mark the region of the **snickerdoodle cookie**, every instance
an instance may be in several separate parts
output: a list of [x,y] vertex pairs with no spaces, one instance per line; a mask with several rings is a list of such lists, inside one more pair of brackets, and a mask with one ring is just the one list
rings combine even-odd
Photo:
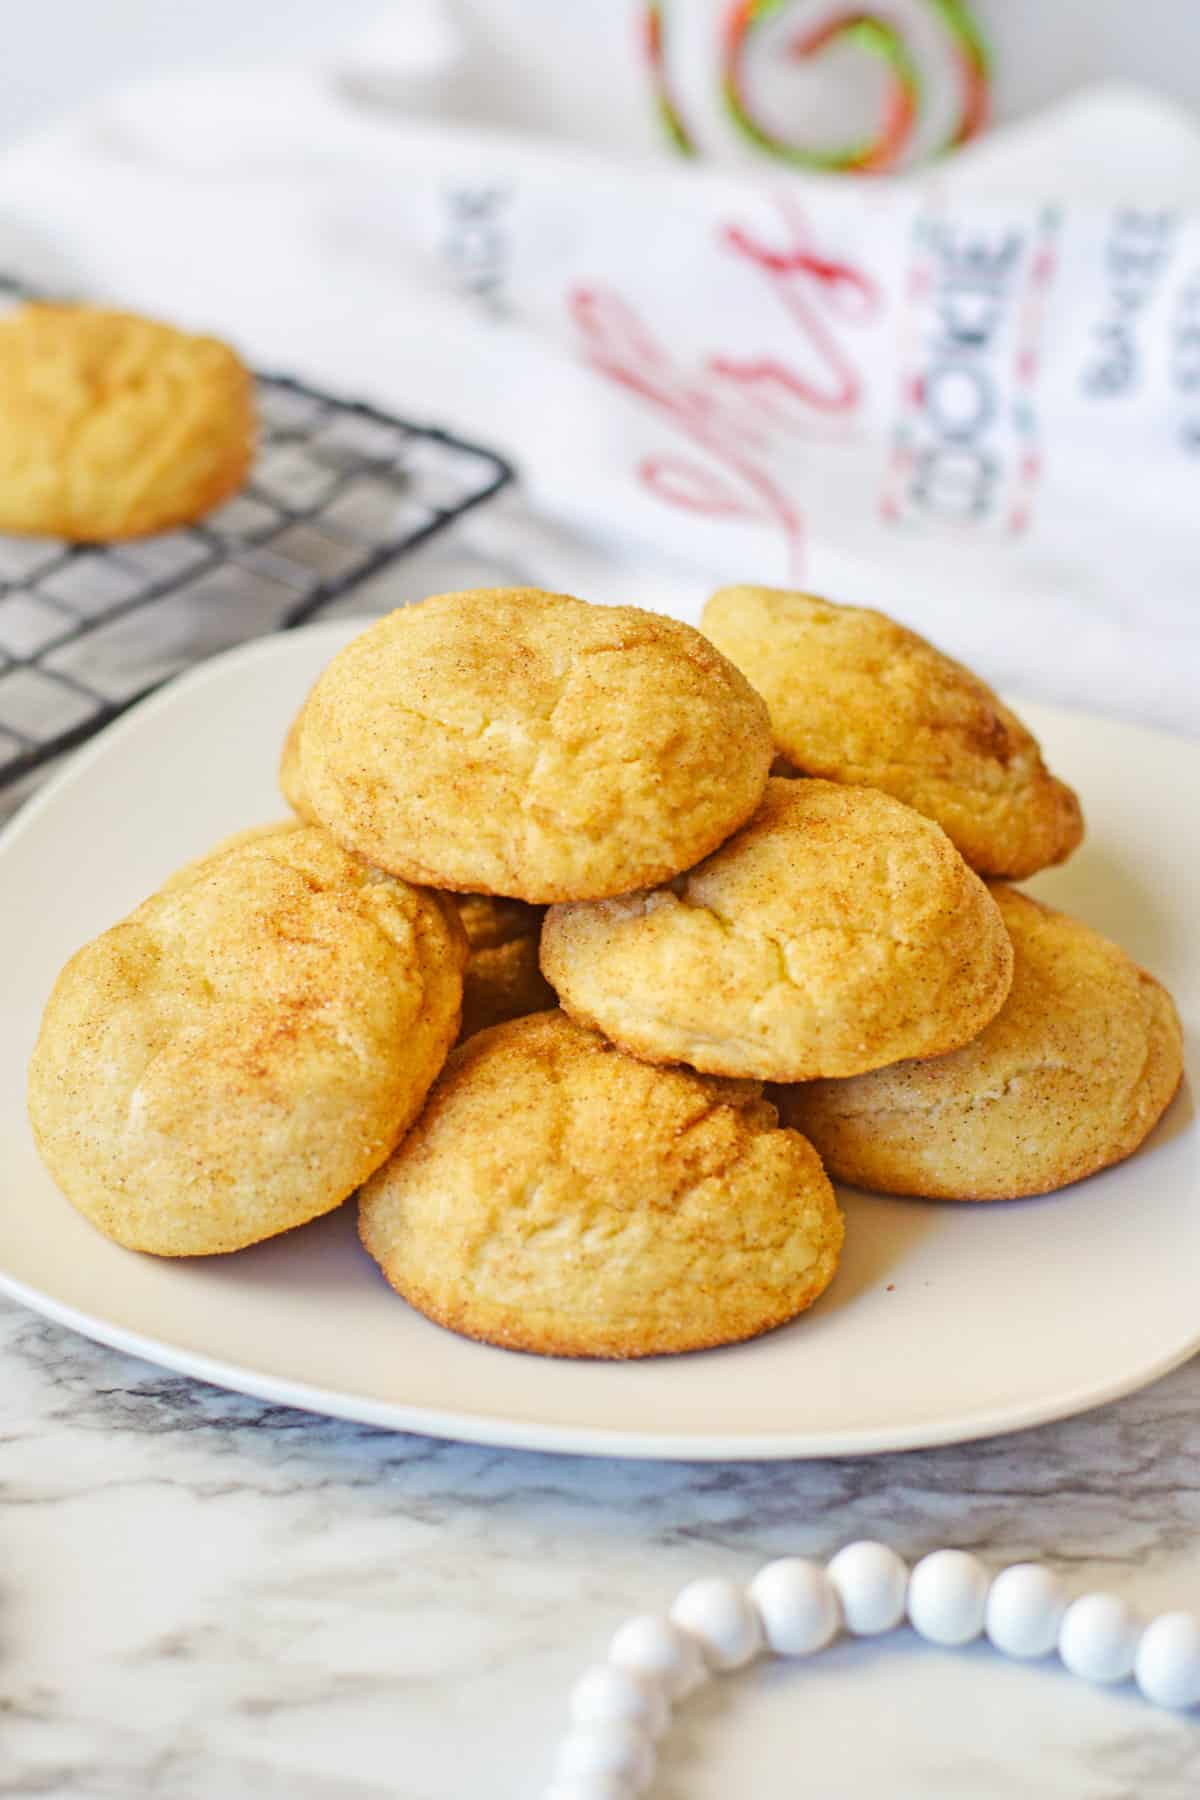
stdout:
[[678,621],[626,607],[609,608],[538,590],[504,588],[438,595],[379,619],[337,655],[317,681],[300,715],[298,768],[306,805],[344,845],[382,868],[434,887],[542,901],[607,896],[670,877],[703,857],[749,817],[761,796],[773,750],[766,707],[741,674],[699,633]]
[[[482,894],[447,895],[456,904],[470,951],[464,975],[461,1038],[505,1020],[554,1006],[556,997],[540,970],[538,955],[543,909],[518,900]],[[299,718],[297,714],[286,734],[278,774],[282,794],[301,819],[313,820],[298,767]]]
[[176,869],[162,884],[159,891],[166,892],[188,885],[196,873],[216,858],[251,845],[260,845],[298,832],[306,828],[300,819],[285,819],[240,829],[220,840],[201,855]]
[[100,542],[138,536],[199,518],[240,487],[248,472],[255,442],[252,379],[232,349],[213,338],[192,336],[155,321],[93,306],[37,303],[22,307],[0,321],[0,530]]
[[492,1025],[555,1006],[555,994],[539,968],[539,942],[544,912],[523,902],[485,895],[449,895],[456,904],[470,950],[464,976],[461,1037],[465,1038]]
[[985,875],[1020,878],[1065,859],[1083,838],[1083,821],[1075,792],[1047,771],[1034,737],[983,681],[914,633],[879,612],[831,603],[809,594],[738,585],[715,592],[703,612],[703,630],[745,674],[767,701],[778,748],[796,771],[886,790],[940,824],[971,866]]
[[600,902],[552,907],[542,930],[542,967],[566,1010],[638,1056],[657,1062],[683,1061],[709,1073],[786,1081],[861,1073],[908,1056],[935,1056],[975,1036],[1002,1005],[1011,980],[1012,952],[997,906],[938,826],[884,793],[822,781],[772,778],[755,817],[706,861],[665,886]]
[[38,1149],[63,1192],[94,1225],[127,1247],[169,1256],[232,1251],[305,1222],[339,1205],[386,1157],[417,1113],[458,1029],[465,942],[455,911],[443,898],[380,875],[343,852],[322,830],[283,826],[219,847],[70,958],[48,1002],[30,1069],[29,1108]]
[[1179,1018],[1167,992],[1119,948],[1082,923],[1001,885],[993,890],[1015,950],[1012,993],[1001,1011],[972,1043],[932,1062],[905,1062],[849,1081],[824,1081],[779,1091],[783,1117],[810,1135],[835,1175],[854,1184],[893,1193],[961,1200],[1009,1199],[1057,1189],[1132,1154],[1165,1110],[1182,1079],[1182,1042]]
[[704,1348],[752,1337],[794,1317],[814,1302],[834,1276],[844,1231],[840,1211],[814,1150],[801,1135],[778,1128],[777,1114],[755,1084],[723,1082],[636,1062],[559,1012],[546,1012],[483,1031],[454,1051],[414,1130],[362,1191],[359,1217],[362,1240],[396,1290],[427,1316],[465,1335],[516,1349],[566,1356],[634,1357]]

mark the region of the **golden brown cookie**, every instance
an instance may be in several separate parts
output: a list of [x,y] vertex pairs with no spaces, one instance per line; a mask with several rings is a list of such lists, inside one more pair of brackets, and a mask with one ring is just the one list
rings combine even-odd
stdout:
[[821,781],[772,778],[756,817],[706,861],[666,886],[601,902],[552,907],[542,930],[542,967],[566,1010],[634,1054],[656,1062],[685,1062],[708,1073],[784,1081],[859,1073],[910,1056],[935,1056],[974,1037],[1002,1005],[1011,979],[1012,953],[997,906],[938,826],[884,793]]
[[460,1037],[465,1038],[486,1027],[556,1006],[555,994],[540,971],[538,951],[543,911],[520,901],[484,895],[453,895],[468,941],[469,955],[465,973]]
[[305,829],[303,822],[297,819],[288,819],[244,828],[228,835],[203,853],[174,871],[161,885],[159,892],[167,892],[188,884],[199,870],[216,858],[249,845],[262,845],[268,841],[281,838]]
[[318,680],[300,716],[299,772],[306,803],[340,842],[384,869],[440,888],[521,898],[534,903],[613,894],[675,874],[708,853],[751,814],[761,794],[773,750],[766,708],[741,675],[697,631],[674,620],[629,608],[606,608],[534,589],[494,589],[439,595],[380,619],[340,652]]
[[1035,738],[984,682],[916,634],[876,611],[837,605],[808,594],[741,585],[717,591],[704,609],[703,630],[747,676],[767,701],[778,748],[796,771],[885,790],[940,824],[971,866],[983,874],[1019,878],[1065,859],[1083,838],[1083,822],[1076,794],[1046,770]]
[[138,536],[200,518],[243,485],[251,463],[255,429],[251,376],[226,344],[133,315],[91,306],[38,303],[24,306],[0,321],[0,531],[104,542]]
[[[544,909],[518,900],[486,895],[461,894],[447,896],[456,903],[470,951],[464,976],[461,1039],[496,1023],[555,1006],[555,995],[539,969],[538,949]],[[299,714],[286,735],[279,770],[279,785],[285,798],[302,820],[311,817],[298,763]]]
[[[538,949],[544,909],[518,900],[486,895],[461,894],[447,896],[455,901],[468,940],[469,954],[464,976],[461,1039],[496,1023],[555,1006],[555,995],[539,969]],[[286,736],[279,769],[279,785],[285,798],[301,819],[312,819],[299,769],[298,749],[300,720],[297,714]]]
[[835,1196],[811,1147],[799,1134],[779,1129],[776,1113],[754,1084],[727,1083],[639,1063],[555,1011],[481,1031],[453,1053],[416,1127],[360,1195],[360,1235],[393,1287],[423,1313],[457,1332],[505,1347],[561,1356],[635,1357],[697,1349],[750,1338],[792,1318],[813,1303],[834,1276],[844,1231]]
[[993,891],[1015,949],[1015,972],[1009,1000],[973,1043],[932,1062],[904,1062],[849,1081],[822,1081],[778,1093],[783,1117],[811,1135],[835,1176],[859,1186],[900,1194],[964,1200],[1008,1199],[1055,1190],[1131,1155],[1161,1116],[1182,1080],[1182,1036],[1178,1017],[1168,993],[1122,951],[1084,924],[999,884]]
[[258,834],[201,861],[71,958],[54,986],[31,1063],[28,1105],[39,1152],[64,1194],[94,1225],[127,1247],[170,1257],[231,1251],[289,1229],[336,1207],[383,1161],[416,1115],[458,1029],[465,942],[455,912],[442,898],[379,875],[347,855],[321,830],[285,828]]
[[300,770],[299,757],[299,741],[301,713],[297,713],[287,731],[282,749],[278,771],[278,784],[284,799],[302,821],[310,825],[318,822],[308,803]]

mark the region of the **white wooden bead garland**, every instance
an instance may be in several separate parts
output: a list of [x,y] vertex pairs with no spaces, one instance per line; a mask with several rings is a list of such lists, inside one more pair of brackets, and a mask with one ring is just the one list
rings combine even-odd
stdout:
[[907,1605],[910,1622],[919,1635],[940,1646],[959,1647],[976,1639],[983,1631],[989,1585],[987,1570],[977,1558],[961,1550],[942,1549],[927,1556],[916,1564],[909,1579]]
[[671,1622],[696,1641],[706,1662],[716,1670],[727,1671],[740,1667],[751,1661],[765,1645],[762,1619],[747,1591],[730,1580],[702,1579],[689,1584],[683,1588],[670,1609]]
[[828,1576],[839,1597],[846,1629],[853,1635],[875,1635],[895,1629],[904,1619],[909,1573],[907,1565],[894,1551],[884,1545],[869,1541],[855,1541],[837,1553],[828,1566]]
[[803,1558],[782,1558],[763,1567],[747,1587],[713,1577],[689,1583],[678,1595],[668,1617],[645,1615],[630,1620],[615,1633],[606,1663],[587,1671],[571,1693],[571,1728],[560,1746],[555,1776],[542,1800],[628,1800],[648,1793],[655,1769],[655,1742],[667,1727],[672,1705],[686,1699],[712,1672],[742,1668],[764,1650],[791,1657],[814,1654],[845,1630],[854,1635],[877,1635],[909,1622],[918,1634],[939,1645],[957,1647],[986,1634],[995,1649],[1017,1659],[1044,1657],[1056,1650],[1069,1671],[1092,1683],[1112,1684],[1134,1676],[1144,1697],[1158,1707],[1181,1710],[1200,1706],[1200,1619],[1181,1611],[1162,1615],[1144,1628],[1126,1602],[1109,1594],[1089,1594],[1070,1603],[1059,1577],[1037,1563],[1015,1564],[992,1578],[978,1558],[958,1550],[937,1550],[910,1569],[888,1546],[864,1541],[844,1547],[825,1568]]

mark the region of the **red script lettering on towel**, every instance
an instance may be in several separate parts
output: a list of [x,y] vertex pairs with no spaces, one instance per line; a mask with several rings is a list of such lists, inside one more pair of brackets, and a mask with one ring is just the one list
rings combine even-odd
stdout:
[[709,354],[690,367],[671,353],[627,300],[611,287],[581,285],[568,292],[567,303],[589,365],[675,423],[694,450],[655,452],[641,458],[636,472],[644,488],[669,505],[702,514],[769,523],[784,535],[792,578],[802,575],[804,556],[804,517],[781,471],[789,440],[804,437],[816,418],[852,416],[861,402],[861,380],[834,327],[870,324],[879,314],[882,299],[875,283],[852,265],[817,254],[800,210],[785,199],[778,204],[789,236],[783,248],[772,247],[741,224],[725,225],[717,241],[764,278],[805,339],[808,360],[817,363],[815,380],[774,355]]

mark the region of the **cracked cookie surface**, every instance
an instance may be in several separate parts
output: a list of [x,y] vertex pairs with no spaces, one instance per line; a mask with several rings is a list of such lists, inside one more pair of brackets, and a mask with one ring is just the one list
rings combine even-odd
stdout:
[[997,906],[938,826],[883,793],[821,781],[772,778],[755,818],[707,860],[666,886],[596,903],[552,907],[542,930],[542,967],[566,1010],[634,1054],[658,1062],[683,1062],[713,1074],[787,1081],[856,1074],[905,1057],[937,1055],[974,1037],[1001,1006],[1011,980],[1012,953]]
[[499,894],[535,903],[610,895],[671,876],[706,855],[751,815],[761,795],[773,751],[765,705],[740,673],[695,630],[675,620],[625,607],[609,608],[533,589],[493,589],[435,596],[377,621],[337,655],[318,680],[302,710],[298,738],[286,763],[288,786],[345,846],[382,868],[424,884],[462,892]]
[[1047,770],[1035,738],[980,678],[884,614],[785,590],[742,586],[718,590],[704,607],[703,631],[742,670],[768,703],[777,747],[794,771],[887,791],[941,825],[971,867],[986,875],[1017,879],[1064,860],[1083,838],[1083,820],[1076,794]]
[[39,1153],[67,1198],[99,1229],[129,1248],[170,1256],[229,1252],[296,1226],[339,1205],[387,1156],[417,1112],[457,1033],[466,945],[456,913],[446,899],[370,871],[318,829],[287,825],[239,835],[175,876],[156,894],[69,959],[49,1000],[30,1067],[29,1110]]
[[1114,944],[1080,922],[1000,884],[993,891],[1015,950],[1012,992],[998,1015],[972,1043],[932,1062],[905,1062],[850,1081],[823,1081],[778,1092],[782,1116],[812,1137],[836,1177],[879,1191],[946,1199],[977,1200],[1013,1198],[1055,1190],[1129,1156],[1143,1140],[1171,1101],[1182,1076],[1182,1036],[1178,1016],[1167,991]]
[[102,542],[134,537],[200,518],[240,487],[249,472],[255,432],[251,376],[233,350],[216,339],[189,335],[154,320],[91,306],[39,303],[21,307],[0,322],[0,530]]
[[453,1052],[416,1127],[362,1191],[358,1223],[363,1242],[395,1289],[428,1317],[460,1333],[514,1349],[564,1356],[637,1357],[734,1343],[782,1324],[810,1306],[834,1277],[844,1229],[833,1191],[811,1146],[798,1132],[784,1130],[756,1084],[720,1081],[639,1063],[555,1010],[482,1031]]
[[[555,1006],[555,995],[539,969],[539,942],[544,909],[515,899],[479,894],[450,894],[446,897],[454,902],[466,934],[469,951],[463,980],[462,1039],[496,1023]],[[300,714],[296,715],[286,735],[278,775],[281,792],[300,818],[314,823],[299,768],[298,753]]]

